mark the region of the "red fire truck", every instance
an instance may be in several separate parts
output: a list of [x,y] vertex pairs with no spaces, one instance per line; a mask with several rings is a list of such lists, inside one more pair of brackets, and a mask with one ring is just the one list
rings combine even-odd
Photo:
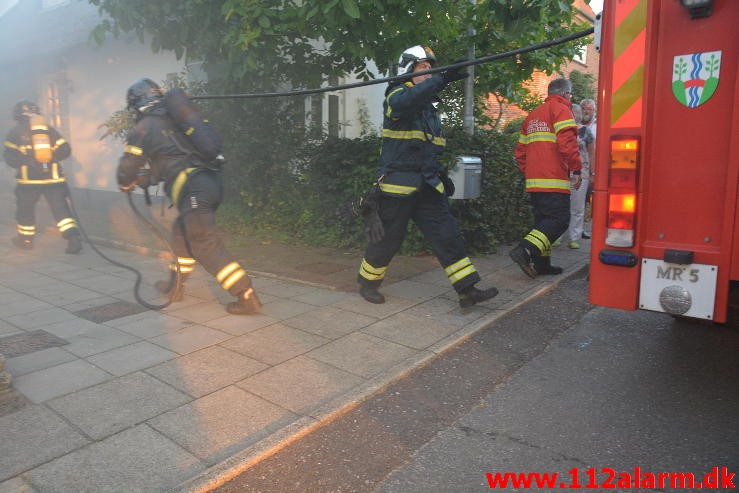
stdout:
[[736,64],[739,57],[739,0],[605,0],[600,22],[596,29],[596,44],[600,46],[598,114],[593,205],[593,228],[590,270],[590,300],[593,304],[630,310],[641,309],[660,311],[675,315],[726,322],[731,286],[739,281],[739,89]]

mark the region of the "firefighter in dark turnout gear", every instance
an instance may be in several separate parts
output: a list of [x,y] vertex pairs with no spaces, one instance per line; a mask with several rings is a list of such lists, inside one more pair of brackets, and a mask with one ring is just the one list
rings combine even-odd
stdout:
[[13,244],[20,249],[29,250],[33,248],[33,242],[36,234],[35,207],[41,195],[45,197],[55,219],[59,230],[68,242],[65,252],[72,254],[78,254],[82,248],[78,224],[71,211],[66,199],[68,191],[66,181],[60,161],[70,156],[71,151],[70,146],[55,128],[51,127],[41,115],[37,105],[27,100],[21,100],[14,106],[13,117],[17,124],[7,135],[4,144],[4,158],[7,164],[16,169],[16,205],[17,236],[12,239]]
[[[120,189],[127,192],[137,186],[147,186],[163,180],[166,194],[180,213],[173,225],[173,245],[183,282],[198,263],[219,281],[220,286],[238,298],[225,307],[230,314],[252,314],[258,312],[261,304],[246,271],[226,250],[217,232],[215,214],[223,198],[222,162],[207,162],[178,127],[166,109],[163,91],[151,79],[140,79],[129,88],[127,94],[128,109],[135,111],[137,122],[127,137],[124,153],[118,162],[117,179]],[[161,281],[156,286],[163,292],[175,291],[172,295],[174,300],[181,300],[183,285],[174,283],[175,265],[169,282]],[[148,163],[150,170],[143,171]]]
[[530,195],[534,213],[534,226],[522,241],[508,253],[528,277],[534,278],[538,275],[556,275],[562,272],[561,267],[551,265],[551,244],[568,229],[570,218],[570,187],[576,190],[580,187],[582,163],[577,140],[577,126],[571,109],[572,86],[569,80],[561,78],[550,81],[546,101],[533,110],[524,120],[515,153],[515,157],[526,180],[526,190]]
[[[478,290],[474,285],[480,281],[480,276],[467,255],[458,223],[451,213],[447,197],[453,193],[451,180],[436,159],[445,146],[441,125],[434,103],[438,102],[438,93],[450,83],[468,76],[467,72],[451,69],[441,74],[423,75],[389,86],[385,92],[382,148],[375,186],[365,202],[372,205],[363,210],[368,232],[368,242],[358,275],[361,296],[371,303],[383,303],[385,299],[378,289],[384,278],[390,261],[401,247],[409,220],[413,220],[431,244],[434,253],[458,294],[460,307],[468,307],[496,296],[497,289]],[[428,70],[435,65],[436,59],[430,48],[418,45],[407,49],[400,57],[398,75]]]

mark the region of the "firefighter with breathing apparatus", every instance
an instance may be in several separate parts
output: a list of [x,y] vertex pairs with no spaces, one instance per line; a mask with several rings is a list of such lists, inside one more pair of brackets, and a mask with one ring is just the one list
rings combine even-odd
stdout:
[[6,163],[17,170],[16,177],[17,186],[15,191],[17,206],[16,214],[17,234],[12,240],[13,245],[23,250],[32,250],[36,233],[35,206],[42,194],[49,205],[59,230],[68,243],[65,251],[70,254],[78,254],[82,248],[78,223],[72,214],[67,200],[68,192],[66,181],[60,161],[70,156],[71,149],[69,144],[56,129],[50,126],[41,114],[37,105],[29,100],[22,100],[14,105],[13,114],[16,125],[7,135],[4,144],[4,158]]
[[[157,282],[157,288],[176,301],[182,298],[183,284],[198,262],[228,291],[237,298],[226,307],[230,314],[242,315],[258,313],[261,304],[247,273],[225,248],[216,228],[215,213],[223,199],[223,182],[221,168],[225,161],[222,155],[220,138],[181,89],[173,89],[165,94],[158,85],[148,78],[142,78],[131,85],[127,92],[127,108],[135,112],[136,124],[128,135],[123,155],[120,159],[117,172],[117,180],[121,191],[130,192],[137,186],[145,187],[163,181],[166,193],[179,213],[173,225],[173,249],[177,257],[177,265],[172,265],[170,280]],[[181,283],[176,283],[178,267],[181,274]]]

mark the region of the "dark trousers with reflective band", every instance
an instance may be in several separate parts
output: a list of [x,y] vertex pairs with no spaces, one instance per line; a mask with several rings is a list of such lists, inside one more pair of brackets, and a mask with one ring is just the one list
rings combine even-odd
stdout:
[[190,174],[180,192],[177,207],[180,214],[173,224],[173,248],[180,264],[181,272],[188,274],[195,264],[188,259],[193,259],[201,264],[205,270],[216,278],[221,286],[236,297],[251,286],[251,281],[246,272],[226,249],[217,231],[215,213],[221,203],[223,196],[223,184],[220,172],[204,169]]
[[15,191],[17,207],[16,214],[16,219],[18,226],[18,234],[25,239],[32,240],[35,235],[35,208],[40,196],[44,196],[51,210],[53,216],[57,222],[57,227],[65,239],[80,234],[77,222],[72,215],[70,208],[66,200],[67,190],[65,183],[53,183],[51,184],[17,184]]
[[570,195],[565,193],[547,192],[535,192],[530,194],[534,215],[534,227],[520,243],[525,248],[530,252],[534,258],[542,256],[551,256],[551,244],[568,229],[570,217]]
[[480,281],[480,277],[468,257],[458,223],[451,213],[447,197],[424,184],[419,192],[405,197],[382,196],[379,202],[379,214],[385,230],[385,236],[380,243],[369,243],[366,249],[358,277],[358,281],[363,284],[378,287],[382,282],[388,265],[401,246],[407,230],[408,222],[412,219],[430,243],[434,254],[445,271],[455,290],[459,292]]

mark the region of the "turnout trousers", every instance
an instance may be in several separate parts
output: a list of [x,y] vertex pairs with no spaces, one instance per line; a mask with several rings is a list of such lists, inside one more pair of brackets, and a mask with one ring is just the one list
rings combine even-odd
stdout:
[[216,227],[216,219],[215,214],[223,199],[223,180],[220,172],[204,168],[187,168],[178,174],[169,190],[171,200],[177,207],[179,214],[173,225],[173,240],[172,244],[183,279],[192,271],[196,263],[200,263],[205,270],[216,278],[222,288],[236,297],[251,286],[251,280],[243,268],[226,249]]
[[549,257],[551,253],[551,244],[563,234],[568,228],[570,220],[570,195],[565,193],[547,192],[531,192],[530,197],[534,214],[534,227],[519,244],[528,250],[534,259],[538,257]]
[[406,197],[381,196],[379,203],[379,213],[385,232],[384,238],[380,242],[374,243],[370,242],[366,248],[358,276],[358,280],[361,284],[377,287],[382,283],[389,263],[400,248],[404,239],[409,221],[413,220],[430,243],[434,254],[446,273],[455,290],[459,292],[480,281],[480,276],[468,257],[458,223],[451,212],[447,197],[424,183],[418,192]]
[[73,216],[66,200],[67,190],[65,183],[38,184],[22,184],[18,183],[15,190],[17,207],[16,214],[17,229],[18,235],[23,239],[32,241],[36,233],[35,208],[39,199],[43,194],[49,206],[58,228],[64,238],[69,238],[80,234],[77,222]]

